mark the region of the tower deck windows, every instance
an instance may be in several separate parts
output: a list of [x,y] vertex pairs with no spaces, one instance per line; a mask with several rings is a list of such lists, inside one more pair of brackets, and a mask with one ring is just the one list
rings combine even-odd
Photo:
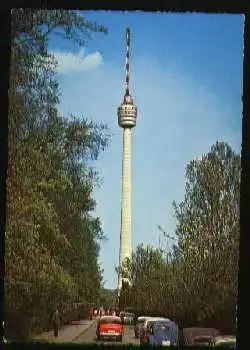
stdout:
[[118,108],[118,122],[121,127],[134,127],[136,124],[137,113],[137,109],[136,105],[132,104],[121,104]]

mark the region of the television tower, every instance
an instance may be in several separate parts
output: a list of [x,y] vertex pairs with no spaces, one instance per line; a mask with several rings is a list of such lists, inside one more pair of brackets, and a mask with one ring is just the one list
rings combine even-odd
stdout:
[[[117,111],[118,117],[118,125],[123,128],[123,149],[122,172],[122,190],[121,213],[120,243],[119,267],[121,267],[124,259],[131,257],[132,250],[131,241],[131,129],[136,126],[137,110],[137,106],[133,102],[130,92],[130,29],[126,28],[126,61],[125,68],[126,66],[125,87],[125,93],[123,101],[119,106]],[[121,289],[123,277],[119,271],[118,280],[118,294]]]

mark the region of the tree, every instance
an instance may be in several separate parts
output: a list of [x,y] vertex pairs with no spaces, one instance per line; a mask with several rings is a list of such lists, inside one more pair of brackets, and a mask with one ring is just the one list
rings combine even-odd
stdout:
[[239,232],[239,202],[240,170],[240,156],[234,153],[230,146],[223,142],[217,142],[212,147],[210,152],[198,160],[193,160],[188,164],[186,173],[187,181],[184,201],[178,204],[174,203],[177,225],[176,234],[178,238],[178,248],[186,271],[184,281],[187,291],[196,299],[197,319],[203,320],[220,317],[222,312],[234,304],[237,293],[237,267]]
[[91,32],[108,32],[105,28],[89,21],[77,11],[17,9],[12,11],[12,36],[9,97],[9,165],[7,177],[7,216],[5,260],[5,312],[6,326],[11,325],[16,331],[18,336],[26,339],[33,333],[47,327],[51,311],[60,303],[66,309],[73,308],[76,302],[94,300],[99,297],[102,278],[101,271],[98,265],[99,243],[103,236],[99,218],[92,217],[91,213],[95,207],[95,202],[92,196],[93,187],[98,183],[98,172],[89,165],[89,161],[97,158],[99,153],[106,148],[109,138],[108,131],[105,125],[89,122],[85,118],[69,120],[58,113],[57,106],[60,100],[60,92],[55,69],[57,64],[54,57],[48,52],[48,41],[52,34],[59,35],[83,46],[91,36]]
[[160,296],[162,293],[162,287],[161,281],[164,280],[165,266],[165,262],[160,250],[149,245],[145,247],[143,245],[139,245],[134,253],[132,253],[132,257],[125,262],[121,268],[123,274],[126,278],[126,273],[129,273],[131,286],[124,284],[121,293],[121,297],[123,306],[130,306],[138,312],[145,313],[153,313],[162,312],[160,304],[162,299]]
[[116,292],[117,291],[113,290],[102,288],[100,295],[100,303],[98,303],[104,307],[104,309],[116,308]]

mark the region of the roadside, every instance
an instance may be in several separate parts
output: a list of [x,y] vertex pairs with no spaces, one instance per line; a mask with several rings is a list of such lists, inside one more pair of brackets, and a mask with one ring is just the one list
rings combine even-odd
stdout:
[[47,342],[52,343],[65,342],[69,342],[73,341],[77,338],[96,322],[95,320],[81,320],[79,321],[73,321],[71,325],[63,326],[59,329],[58,337],[54,337],[53,330],[48,332],[45,332],[41,334],[37,335],[34,336],[32,341],[35,342]]

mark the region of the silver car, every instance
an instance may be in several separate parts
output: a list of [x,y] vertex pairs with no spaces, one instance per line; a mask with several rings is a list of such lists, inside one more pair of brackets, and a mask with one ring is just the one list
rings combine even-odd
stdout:
[[123,321],[124,324],[127,325],[132,325],[134,321],[135,315],[135,314],[128,312],[121,312],[119,315]]

